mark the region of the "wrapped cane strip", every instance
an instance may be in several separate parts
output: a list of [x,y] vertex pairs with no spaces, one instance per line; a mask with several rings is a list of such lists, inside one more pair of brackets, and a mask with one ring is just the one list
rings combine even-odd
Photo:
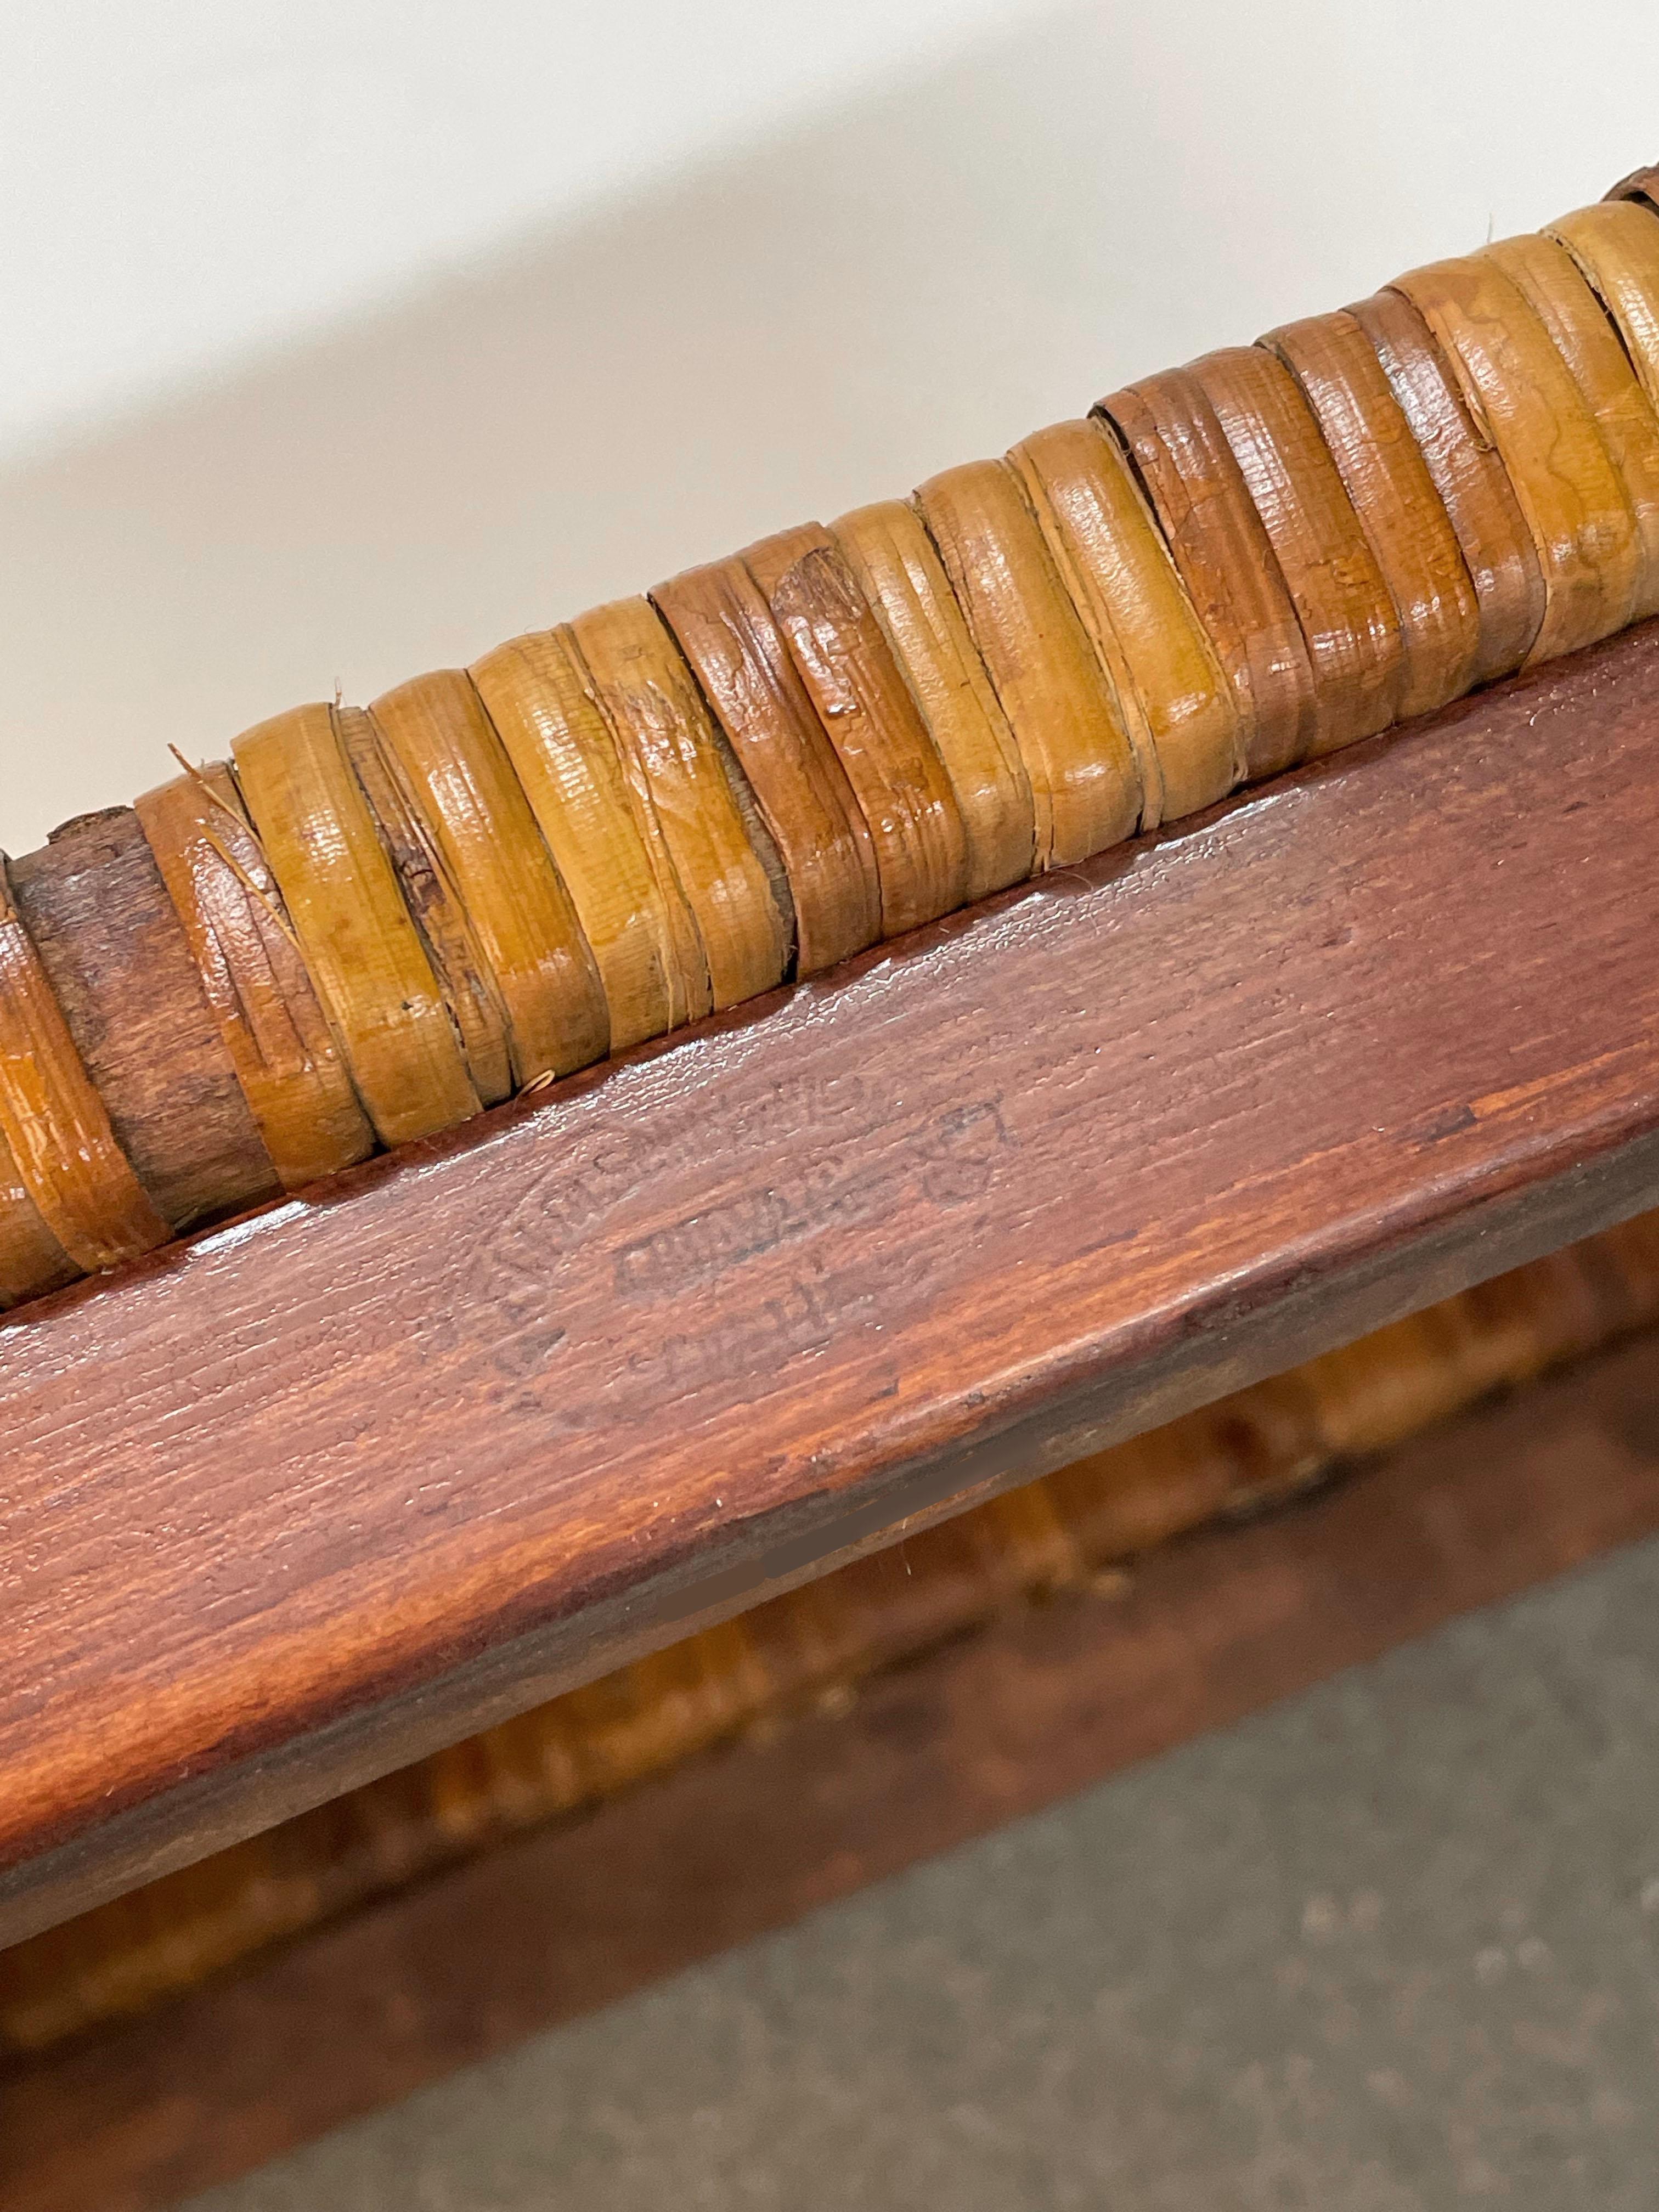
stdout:
[[1004,708],[1031,781],[1036,817],[1036,867],[1041,870],[1073,864],[1133,834],[1144,799],[1133,755],[1110,681],[1058,575],[1015,471],[1004,461],[981,461],[945,471],[919,488],[915,499]]
[[1659,216],[1659,167],[1644,167],[1633,172],[1613,186],[1604,198],[1609,203],[1631,202]]
[[653,594],[738,759],[783,862],[794,909],[798,972],[814,975],[876,942],[882,933],[881,890],[872,833],[836,751],[826,734],[758,584],[740,556],[683,572]]
[[42,851],[20,856],[10,866],[11,896],[89,1080],[102,1100],[116,1143],[155,1208],[176,1231],[277,1194],[281,1185],[208,1001],[184,928],[134,808],[102,809],[62,826]]
[[[1639,580],[1628,618],[1641,619],[1659,611],[1659,418],[1616,329],[1565,246],[1552,237],[1534,234],[1502,241],[1486,249],[1486,253],[1516,285],[1546,328],[1589,407],[1635,516],[1640,551]],[[1659,226],[1632,210],[1638,220],[1659,240]]]
[[520,1086],[590,1065],[609,1050],[608,1016],[599,974],[566,888],[510,762],[470,678],[462,670],[442,670],[416,678],[376,699],[368,713],[383,744],[398,762],[472,926],[504,1010],[514,1073]]
[[115,1138],[106,1109],[81,1059],[37,952],[15,908],[4,856],[0,854],[0,1127],[16,1175],[46,1227],[76,1267],[89,1273],[134,1258],[169,1241],[173,1230],[151,1201]]
[[1311,410],[1285,364],[1260,346],[1224,349],[1193,364],[1191,372],[1215,409],[1267,533],[1303,629],[1314,673],[1316,702],[1314,754],[1325,753],[1373,734],[1395,718],[1407,672],[1400,617]]
[[293,935],[275,884],[228,768],[216,763],[183,776],[138,799],[136,811],[178,915],[210,1006],[280,1182],[288,1191],[299,1188],[368,1157],[375,1142]]
[[[1659,199],[1645,204],[1631,200],[1611,200],[1572,214],[1550,227],[1550,234],[1565,247],[1614,323],[1650,403],[1659,410]],[[1659,170],[1640,173],[1659,180]]]
[[746,817],[738,797],[741,768],[728,757],[684,660],[650,602],[636,598],[611,603],[579,617],[571,631],[602,704],[648,797],[698,927],[707,959],[714,1007],[718,1011],[770,989],[783,978],[791,949],[791,916],[755,842],[762,825]]
[[1541,562],[1506,469],[1483,428],[1470,413],[1441,347],[1421,315],[1403,294],[1386,289],[1349,308],[1376,355],[1456,535],[1480,607],[1480,646],[1469,681],[1477,685],[1518,669],[1531,651],[1543,622],[1547,596]]
[[598,965],[609,1008],[611,1043],[613,1053],[678,1027],[709,1004],[707,969],[696,924],[652,814],[629,785],[617,742],[567,629],[513,639],[473,665],[471,673],[560,870]]
[[246,732],[232,748],[239,785],[304,957],[370,1119],[383,1143],[398,1144],[453,1127],[481,1109],[454,1024],[368,805],[342,747],[334,708],[319,703],[295,709]]
[[967,847],[962,816],[944,764],[854,572],[832,538],[817,524],[811,524],[771,537],[746,550],[744,561],[768,602],[798,674],[841,763],[871,835],[881,897],[883,934],[890,938],[960,907],[966,895]]
[[505,1002],[444,852],[402,763],[386,744],[366,710],[342,706],[335,710],[339,738],[395,872],[459,1036],[473,1086],[486,1108],[511,1097],[516,1086]]
[[1112,676],[1146,790],[1142,828],[1197,811],[1225,795],[1245,774],[1239,715],[1233,693],[1121,448],[1104,424],[1093,418],[1056,424],[1024,441],[1010,453],[1063,577]]
[[884,630],[895,659],[909,685],[951,783],[963,824],[967,855],[963,897],[970,902],[1028,878],[1034,866],[1036,829],[1031,784],[1003,710],[927,533],[909,505],[896,501],[870,505],[840,518],[831,530]]
[[20,1173],[5,1135],[0,1130],[0,1311],[68,1284],[81,1273],[52,1231]]
[[1634,513],[1588,405],[1543,325],[1513,283],[1492,261],[1467,256],[1412,271],[1395,284],[1421,313],[1449,361],[1467,406],[1504,460],[1534,541],[1546,582],[1546,612],[1528,660],[1534,662],[1582,647],[1619,629],[1629,617],[1640,580],[1641,550]]
[[1407,672],[1397,707],[1402,719],[1425,714],[1462,696],[1471,686],[1480,654],[1480,605],[1454,528],[1372,344],[1352,314],[1340,311],[1285,326],[1262,340],[1295,376],[1335,464],[1401,619]]
[[1314,741],[1316,711],[1313,672],[1303,634],[1271,544],[1218,418],[1200,384],[1185,370],[1152,377],[1101,402],[1095,410],[1116,433],[1146,492],[1190,598],[1234,691],[1249,776],[1255,779],[1280,771],[1304,757]]

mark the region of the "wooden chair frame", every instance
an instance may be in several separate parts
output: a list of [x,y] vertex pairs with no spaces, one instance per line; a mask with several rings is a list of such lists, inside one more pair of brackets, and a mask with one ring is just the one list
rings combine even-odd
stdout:
[[75,1567],[66,1603],[22,1618],[0,1707],[2,1936],[23,1935],[953,1510],[1649,1206],[1659,1198],[1659,979],[1648,952],[1659,921],[1659,629],[1646,626],[1098,862],[1026,889],[671,1044],[54,1300],[0,1328],[1,1472],[17,1557],[40,1545]]

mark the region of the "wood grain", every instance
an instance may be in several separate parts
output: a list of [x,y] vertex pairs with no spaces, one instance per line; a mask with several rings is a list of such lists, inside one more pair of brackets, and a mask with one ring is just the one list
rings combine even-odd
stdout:
[[0,854],[0,1127],[10,1166],[53,1241],[79,1269],[101,1271],[168,1243],[171,1226],[153,1204],[112,1128],[110,1116],[66,1022],[41,957],[17,907],[5,858]]
[[[204,995],[277,1180],[284,1189],[298,1189],[369,1156],[375,1142],[296,943],[281,913],[279,896],[228,767],[218,763],[191,771],[140,797],[134,809],[190,948],[198,987]],[[258,1194],[234,1186],[217,1189],[210,1214],[241,1210]],[[199,1142],[200,1114],[182,1099],[166,1125]],[[173,1085],[179,1080],[168,1052],[151,1047],[148,1065]],[[154,969],[149,969],[140,1006],[154,1002]]]
[[1446,1425],[1290,1512],[1172,1546],[1145,1560],[1116,1593],[1021,1607],[971,1638],[951,1638],[823,1711],[698,1759],[585,1818],[544,1831],[307,1938],[145,2020],[0,2075],[0,2205],[5,2212],[155,2212],[468,2063],[1041,1807],[1203,1731],[1223,1725],[1470,1608],[1499,1600],[1659,1528],[1659,1394],[1651,1337]]
[[1407,1443],[1436,1424],[1659,1326],[1659,1211],[1578,1242],[935,1524],[508,1720],[0,1952],[0,2064],[187,1992],[216,1972],[550,1820],[572,1816],[750,1729],[773,1727],[796,1710],[1046,1594],[1092,1587],[1101,1575],[1213,1521],[1233,1522]]
[[1659,629],[1651,624],[1134,848],[1020,891],[464,1132],[352,1171],[329,1188],[0,1323],[8,1667],[0,1685],[6,1940],[325,1797],[1009,1482],[1030,1478],[1652,1203],[1658,1194]]
[[99,1091],[117,1139],[159,1212],[176,1228],[186,1227],[235,1204],[255,1202],[276,1188],[271,1164],[221,1038],[180,924],[135,813],[124,807],[79,817],[58,830],[46,846],[9,864],[15,900],[81,1058]]

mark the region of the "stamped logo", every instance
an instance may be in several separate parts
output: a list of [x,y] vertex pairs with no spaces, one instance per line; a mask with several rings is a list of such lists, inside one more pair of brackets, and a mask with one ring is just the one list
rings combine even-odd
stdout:
[[[980,1097],[921,1121],[888,1108],[853,1077],[777,1091],[722,1121],[720,1152],[699,1173],[706,1194],[672,1211],[661,1203],[674,1185],[648,1133],[611,1127],[584,1132],[520,1192],[506,1217],[476,1248],[465,1303],[472,1328],[487,1333],[495,1407],[579,1431],[654,1417],[684,1395],[716,1384],[726,1399],[764,1394],[784,1361],[821,1352],[848,1328],[896,1313],[927,1291],[967,1230],[959,1218],[994,1188],[999,1159],[1012,1143],[997,1097]],[[951,1234],[930,1237],[917,1214],[951,1221]],[[836,1237],[853,1229],[867,1231],[850,1250]]]

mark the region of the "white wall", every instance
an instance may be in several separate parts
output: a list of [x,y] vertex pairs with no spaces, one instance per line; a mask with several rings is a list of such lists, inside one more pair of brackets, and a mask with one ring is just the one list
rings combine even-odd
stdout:
[[0,351],[0,447],[24,447],[380,302],[522,228],[566,219],[611,193],[658,182],[902,65],[966,43],[983,29],[1041,12],[1012,0],[726,0],[715,6],[550,4],[539,0],[177,0],[133,9],[110,0],[20,0],[4,11],[5,63],[0,76],[0,247],[16,297]]
[[1193,0],[1060,9],[1029,0],[747,0],[532,6],[527,0],[180,0],[132,10],[100,0],[11,0],[0,19],[0,842],[21,850],[69,811],[126,797],[167,772],[167,742],[211,756],[250,720],[340,683],[354,696],[813,512],[826,515],[1085,406],[1113,382],[1364,291],[1403,267],[1579,204],[1659,149],[1659,12],[1650,0],[1589,0],[1574,14],[1531,0]]

